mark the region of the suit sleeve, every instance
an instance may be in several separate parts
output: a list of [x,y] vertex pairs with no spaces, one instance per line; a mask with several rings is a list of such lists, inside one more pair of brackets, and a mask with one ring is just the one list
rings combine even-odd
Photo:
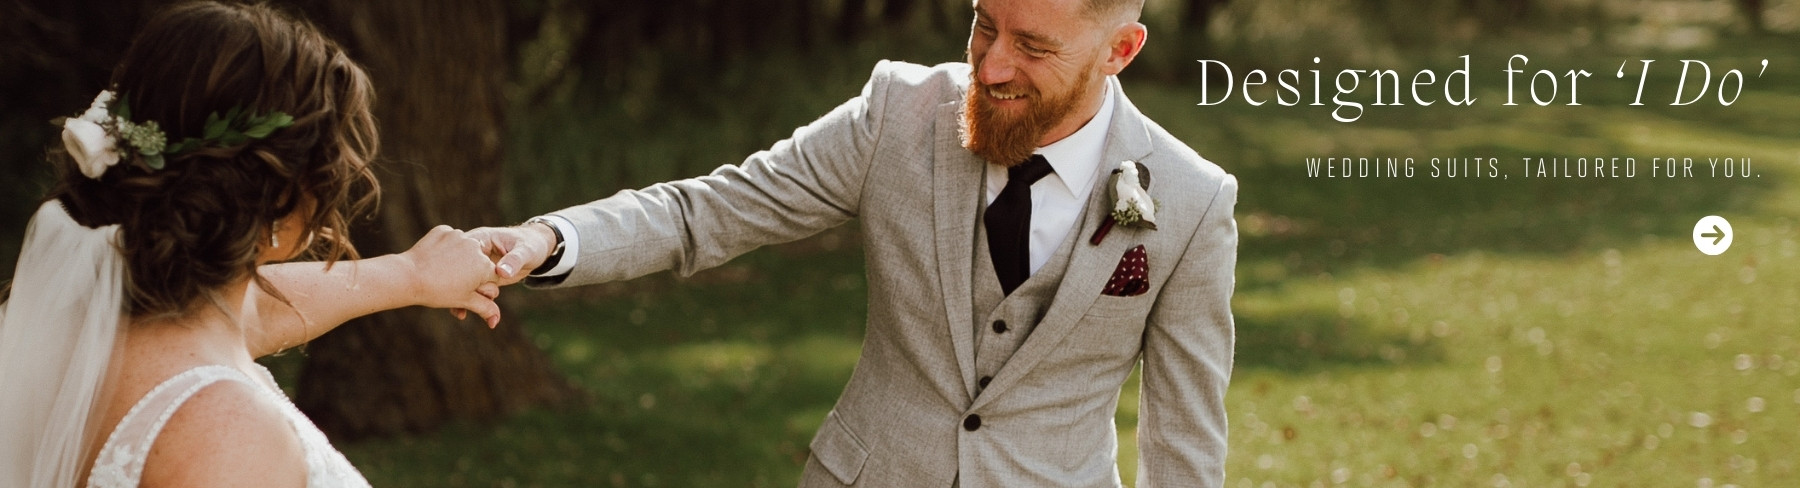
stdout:
[[658,184],[638,190],[626,190],[600,200],[554,212],[574,225],[581,245],[575,267],[565,276],[531,279],[527,284],[539,287],[571,286],[628,279],[671,268],[685,276],[718,265],[758,247],[797,240],[843,223],[856,216],[880,132],[880,103],[887,93],[888,62],[881,63],[859,96],[851,99],[766,150],[755,153],[739,164],[722,166],[706,176]]
[[1136,485],[1141,488],[1198,487],[1216,488],[1223,485],[1228,429],[1224,400],[1231,373],[1234,347],[1234,325],[1230,308],[1237,249],[1237,234],[1233,214],[1237,192],[1236,178],[1225,175],[1187,248],[1152,308],[1145,331],[1138,433],[1139,461]]

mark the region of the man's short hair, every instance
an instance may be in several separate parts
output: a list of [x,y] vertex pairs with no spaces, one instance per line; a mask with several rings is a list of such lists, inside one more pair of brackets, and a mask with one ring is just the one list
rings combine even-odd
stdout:
[[1096,19],[1101,19],[1118,16],[1122,16],[1134,22],[1140,17],[1145,0],[1085,0],[1085,10],[1087,15]]

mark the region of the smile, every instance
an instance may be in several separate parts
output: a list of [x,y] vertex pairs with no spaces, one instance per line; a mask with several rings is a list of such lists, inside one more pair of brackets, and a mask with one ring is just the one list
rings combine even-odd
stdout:
[[1006,93],[992,88],[988,88],[987,93],[990,97],[1000,100],[1012,100],[1024,98],[1025,94],[1021,92],[1019,93]]

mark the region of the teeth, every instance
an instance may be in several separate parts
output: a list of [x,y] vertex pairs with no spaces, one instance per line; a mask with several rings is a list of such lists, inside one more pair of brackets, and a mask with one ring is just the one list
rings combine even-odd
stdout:
[[991,97],[1002,100],[1009,100],[1021,98],[1024,94],[1020,93],[1007,94],[989,88],[988,92]]

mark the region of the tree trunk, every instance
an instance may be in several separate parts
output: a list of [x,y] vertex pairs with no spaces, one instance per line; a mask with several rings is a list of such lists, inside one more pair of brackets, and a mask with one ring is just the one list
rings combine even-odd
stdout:
[[854,41],[862,38],[868,7],[867,0],[846,0],[842,5],[842,10],[839,15],[835,34],[839,41]]
[[[505,105],[502,91],[509,68],[504,4],[469,0],[320,0],[311,4],[312,18],[347,48],[367,69],[376,88],[382,154],[375,170],[383,185],[382,207],[372,224],[356,230],[355,239],[365,257],[403,251],[436,223],[461,228],[502,224],[499,199]],[[431,430],[452,419],[491,419],[529,407],[562,404],[577,397],[577,391],[555,371],[513,318],[491,332],[476,320],[456,321],[444,311],[412,308],[360,318],[310,343],[299,380],[297,404],[319,427],[337,438],[354,438]]]
[[1221,8],[1230,3],[1229,0],[1188,0],[1187,6],[1185,27],[1190,31],[1203,34],[1209,29],[1209,25],[1215,13]]
[[912,16],[915,9],[916,0],[886,0],[883,5],[882,12],[882,20],[886,27],[896,30],[901,30]]
[[1737,3],[1741,12],[1744,16],[1753,34],[1763,34],[1766,30],[1766,23],[1764,19],[1764,0],[1739,0]]

